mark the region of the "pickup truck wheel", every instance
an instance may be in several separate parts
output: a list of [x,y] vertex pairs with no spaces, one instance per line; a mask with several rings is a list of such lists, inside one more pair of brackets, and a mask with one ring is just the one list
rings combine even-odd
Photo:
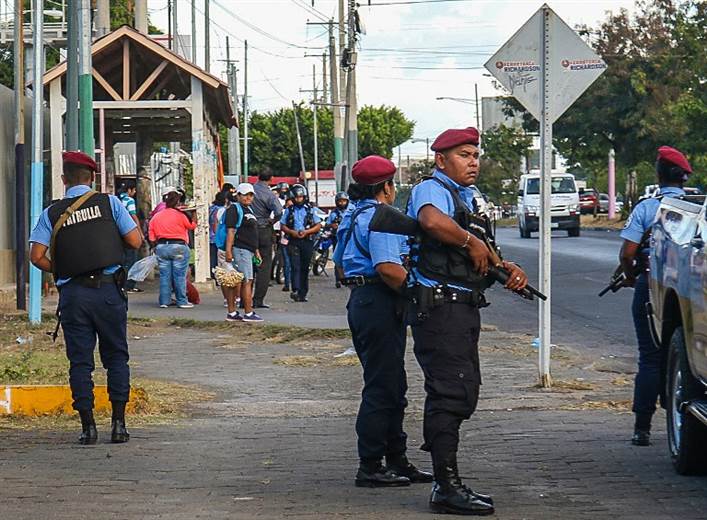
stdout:
[[667,420],[668,442],[673,464],[677,472],[682,475],[703,474],[707,472],[707,427],[690,413],[684,410],[683,403],[704,396],[704,389],[691,373],[687,357],[683,328],[678,326],[673,334],[669,345],[666,388],[667,404]]
[[521,239],[522,238],[527,239],[531,237],[531,233],[521,226],[519,224],[519,230]]
[[580,228],[578,227],[576,228],[569,228],[568,231],[568,236],[571,237],[579,237],[580,235]]

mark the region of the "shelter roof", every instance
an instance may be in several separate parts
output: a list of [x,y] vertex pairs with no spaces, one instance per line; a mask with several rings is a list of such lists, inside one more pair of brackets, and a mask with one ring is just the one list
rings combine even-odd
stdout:
[[[148,36],[124,24],[123,26],[94,41],[91,48],[94,83],[94,101],[121,101],[125,102],[143,100],[187,100],[191,94],[191,78],[195,77],[203,83],[205,109],[215,120],[229,127],[236,124],[236,117],[227,84],[220,79],[168,49]],[[46,86],[57,78],[61,78],[64,90],[67,62],[63,61],[45,73],[42,83]]]

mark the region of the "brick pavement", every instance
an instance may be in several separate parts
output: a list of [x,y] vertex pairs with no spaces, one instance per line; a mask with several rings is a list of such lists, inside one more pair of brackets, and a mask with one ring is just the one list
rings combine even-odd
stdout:
[[[233,331],[156,330],[153,335],[131,343],[133,372],[140,375],[203,385],[215,391],[216,399],[192,409],[192,417],[179,424],[133,429],[130,444],[81,447],[72,444],[76,432],[0,430],[0,519],[139,518],[277,519],[414,519],[431,517],[426,507],[430,486],[422,485],[392,490],[358,490],[352,483],[356,460],[353,426],[360,386],[360,369],[356,366],[331,366],[333,355],[347,345],[345,340],[315,340],[287,345],[239,343],[236,323]],[[675,476],[667,456],[661,415],[652,448],[634,448],[628,441],[632,415],[586,405],[630,399],[630,386],[617,383],[623,366],[608,359],[600,363],[583,353],[558,350],[554,373],[557,380],[574,384],[548,392],[534,388],[535,359],[527,337],[489,330],[482,334],[484,384],[478,413],[464,425],[460,467],[473,485],[496,496],[498,519],[702,519],[707,517],[707,478]],[[420,445],[422,394],[420,371],[409,352],[410,407],[406,423],[412,460],[429,468],[428,455],[416,449]],[[281,364],[292,356],[315,356],[323,365],[310,367]]]

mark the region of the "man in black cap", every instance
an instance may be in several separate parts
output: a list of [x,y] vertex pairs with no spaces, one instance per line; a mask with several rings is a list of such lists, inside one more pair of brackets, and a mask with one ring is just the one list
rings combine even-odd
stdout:
[[258,308],[270,308],[264,301],[270,284],[273,255],[274,233],[273,224],[280,220],[283,211],[277,195],[270,190],[269,183],[273,175],[272,170],[268,167],[263,167],[258,176],[258,182],[254,184],[255,195],[251,208],[257,219],[258,227],[258,248],[262,258],[262,262],[255,276],[255,288],[253,296],[253,307]]
[[111,441],[115,443],[127,442],[129,438],[125,423],[125,410],[130,390],[130,374],[128,365],[127,320],[127,299],[124,293],[125,274],[123,269],[124,247],[137,249],[142,245],[143,238],[139,229],[119,199],[115,196],[97,193],[91,189],[97,167],[94,159],[81,152],[64,152],[62,179],[66,187],[65,198],[53,204],[42,213],[30,237],[30,260],[38,269],[53,273],[59,293],[60,322],[63,329],[67,356],[70,363],[69,377],[74,407],[79,413],[82,425],[80,444],[88,445],[96,443],[98,434],[93,416],[93,391],[94,349],[98,337],[100,356],[104,367],[107,371],[108,394],[112,405],[112,424]]
[[[414,340],[414,351],[425,377],[424,443],[422,449],[431,452],[435,482],[430,499],[430,507],[437,512],[470,515],[489,515],[494,513],[493,500],[489,496],[474,492],[462,483],[458,473],[457,456],[460,425],[475,412],[481,382],[478,352],[480,321],[479,308],[486,305],[483,292],[491,283],[487,276],[488,267],[494,259],[485,243],[469,231],[470,216],[476,212],[473,192],[469,187],[476,182],[479,166],[479,132],[474,128],[446,130],[436,139],[431,148],[435,153],[435,170],[432,177],[424,180],[413,189],[407,214],[417,220],[423,232],[421,240],[411,251],[412,269],[409,279],[409,289],[414,296],[408,312]],[[521,269],[509,262],[502,262],[510,274],[506,288],[520,291],[527,283],[527,278]]]

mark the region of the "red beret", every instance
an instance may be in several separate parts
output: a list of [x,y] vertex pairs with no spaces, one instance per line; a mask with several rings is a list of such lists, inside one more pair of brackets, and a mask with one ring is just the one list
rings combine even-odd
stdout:
[[436,138],[431,147],[431,151],[440,152],[458,146],[465,144],[470,144],[478,146],[479,142],[479,131],[473,127],[468,127],[464,129],[449,129],[443,132]]
[[63,164],[71,164],[85,167],[89,169],[94,172],[98,170],[96,162],[91,157],[84,153],[79,151],[68,151],[62,153]]
[[692,168],[684,155],[676,149],[668,146],[661,146],[658,150],[658,160],[662,160],[679,167],[688,173],[692,173]]
[[365,185],[374,185],[392,179],[396,171],[395,165],[389,160],[383,157],[375,155],[371,155],[357,161],[352,168],[352,177],[358,183]]

